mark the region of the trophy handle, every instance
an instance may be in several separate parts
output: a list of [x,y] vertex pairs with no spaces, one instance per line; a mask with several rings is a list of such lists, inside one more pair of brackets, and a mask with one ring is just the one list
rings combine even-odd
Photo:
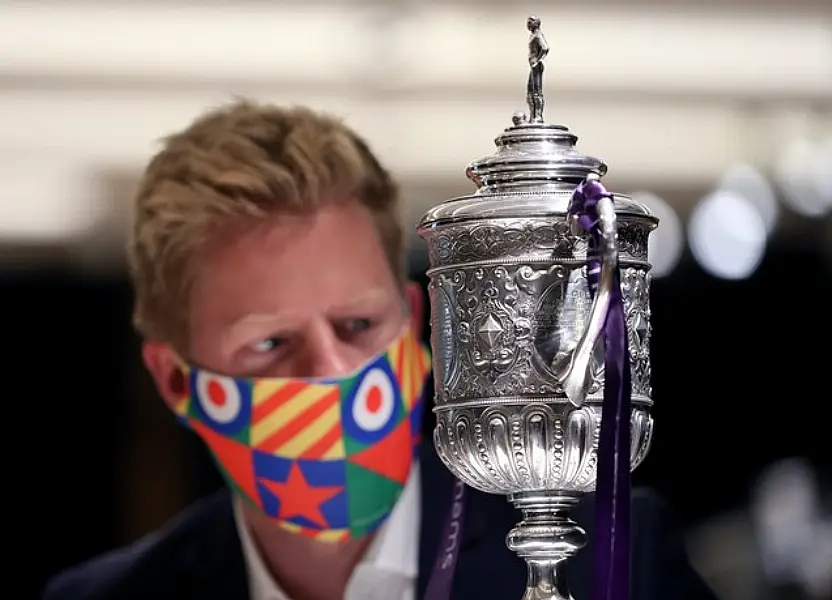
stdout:
[[[616,283],[616,274],[618,263],[617,218],[612,199],[605,196],[599,199],[597,204],[598,222],[598,237],[590,235],[587,253],[587,277],[591,290],[595,292],[589,315],[588,324],[572,352],[571,356],[555,374],[566,396],[574,406],[579,407],[585,402],[591,380],[592,355],[599,338],[603,334],[610,305],[612,292]],[[572,232],[576,235],[587,233],[576,214],[570,214]],[[593,173],[586,178],[587,182],[601,179],[597,174]],[[597,253],[597,258],[600,262],[600,268],[592,259],[592,252]],[[597,291],[592,290],[597,274]],[[593,247],[597,243],[599,247]]]

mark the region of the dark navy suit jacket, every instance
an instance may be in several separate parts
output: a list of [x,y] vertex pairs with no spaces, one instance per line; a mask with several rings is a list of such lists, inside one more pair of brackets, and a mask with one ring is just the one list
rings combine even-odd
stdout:
[[[248,592],[245,565],[233,515],[230,493],[223,491],[192,506],[168,526],[129,546],[104,555],[58,575],[47,586],[43,600],[248,600]],[[505,547],[505,536],[519,519],[519,513],[501,496],[493,496],[470,490],[466,497],[466,514],[452,596],[454,600],[474,598],[495,598],[508,600],[521,597],[525,586],[525,563]],[[652,491],[634,489],[632,515],[631,599],[636,600],[711,600],[715,598],[689,565],[680,535],[664,502]],[[450,474],[439,461],[430,443],[423,443],[421,453],[423,514],[421,519],[418,598],[422,598],[437,554],[442,527],[450,501],[453,482]],[[570,561],[567,572],[573,596],[578,600],[589,600],[590,594],[593,530],[593,498],[590,494],[575,508],[574,518],[587,531],[589,544]]]

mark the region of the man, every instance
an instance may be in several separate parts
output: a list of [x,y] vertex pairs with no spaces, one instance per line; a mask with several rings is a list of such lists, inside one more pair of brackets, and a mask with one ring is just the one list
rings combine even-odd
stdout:
[[[239,102],[206,115],[172,138],[148,166],[137,195],[129,259],[136,294],[135,323],[144,337],[143,359],[171,412],[205,441],[231,490],[199,503],[162,531],[58,576],[47,588],[46,599],[209,599],[258,600],[421,599],[440,547],[440,533],[454,485],[429,443],[418,444],[424,391],[428,392],[429,358],[419,342],[424,304],[421,288],[406,281],[396,185],[359,136],[338,121],[303,108],[286,109]],[[504,546],[504,536],[519,517],[504,498],[469,492],[452,597],[519,597],[525,581],[525,565]],[[711,598],[689,566],[679,538],[668,526],[666,510],[651,495],[636,493],[633,572],[635,599]],[[588,547],[573,561],[571,576],[576,597],[588,598],[591,551]],[[577,516],[592,534],[591,498],[578,509]]]

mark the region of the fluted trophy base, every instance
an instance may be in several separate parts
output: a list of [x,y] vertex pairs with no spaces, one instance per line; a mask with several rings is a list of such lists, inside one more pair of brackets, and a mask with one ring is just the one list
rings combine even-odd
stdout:
[[561,491],[541,491],[512,494],[508,497],[511,503],[522,512],[523,520],[507,534],[506,545],[527,563],[527,585],[523,600],[574,600],[568,588],[565,571],[566,561],[586,545],[586,533],[568,514],[580,498],[580,494]]

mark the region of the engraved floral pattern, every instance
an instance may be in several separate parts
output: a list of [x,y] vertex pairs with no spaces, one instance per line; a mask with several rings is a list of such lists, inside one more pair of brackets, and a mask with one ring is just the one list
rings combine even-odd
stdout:
[[[473,226],[447,226],[434,234],[429,243],[429,257],[431,265],[461,264],[471,261],[483,261],[544,254],[553,259],[585,259],[586,246],[583,239],[572,236],[564,218],[551,222],[540,220],[510,221],[493,221]],[[647,261],[647,241],[650,229],[647,223],[623,221],[618,227],[621,260]]]
[[[505,266],[462,268],[432,274],[429,287],[434,309],[432,336],[436,356],[435,379],[437,404],[500,397],[525,397],[561,395],[561,391],[554,374],[554,362],[567,359],[588,318],[592,303],[585,282],[584,267],[555,264],[547,266],[522,264]],[[622,268],[622,286],[628,323],[633,395],[651,397],[649,275],[643,268]],[[594,356],[589,394],[600,394],[603,386],[603,344],[599,343]]]

